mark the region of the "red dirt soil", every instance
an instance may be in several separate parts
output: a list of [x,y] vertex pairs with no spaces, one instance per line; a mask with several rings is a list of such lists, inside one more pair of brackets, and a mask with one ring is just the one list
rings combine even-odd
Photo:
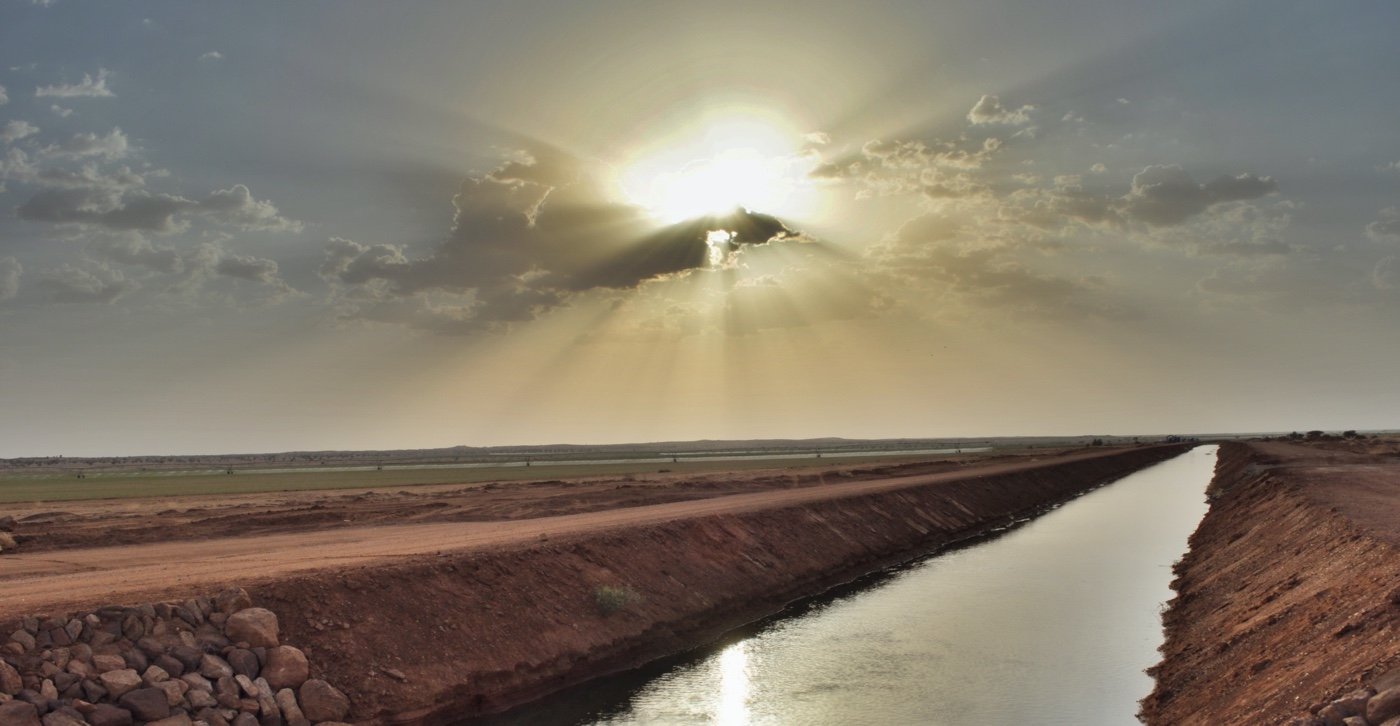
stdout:
[[1400,584],[1400,460],[1387,446],[1379,453],[1343,450],[1340,445],[1273,442],[1224,443],[1211,489],[1214,499],[1206,517],[1190,541],[1190,551],[1176,567],[1175,597],[1164,617],[1166,634],[1162,662],[1150,670],[1157,679],[1156,691],[1143,701],[1140,716],[1147,724],[1186,726],[1194,724],[1279,724],[1318,708],[1334,698],[1363,686],[1371,678],[1400,664],[1400,604],[1394,596]]
[[[502,710],[605,673],[615,672],[704,643],[739,625],[776,612],[789,602],[967,536],[976,535],[1181,452],[1185,446],[1159,446],[1008,457],[960,467],[937,463],[896,468],[844,466],[802,473],[748,473],[734,480],[650,483],[639,502],[617,482],[593,487],[549,482],[531,498],[526,484],[512,493],[522,501],[495,513],[545,511],[555,516],[464,522],[492,509],[490,491],[441,488],[409,494],[277,495],[273,501],[204,502],[197,512],[164,509],[112,528],[111,541],[136,543],[73,548],[80,532],[99,533],[114,511],[151,506],[120,503],[63,505],[72,515],[22,518],[23,551],[0,557],[0,619],[143,600],[180,599],[239,583],[282,618],[284,640],[308,652],[315,674],[335,683],[353,699],[352,719],[364,723],[440,723]],[[632,587],[641,599],[605,617],[593,597],[604,584]],[[292,515],[327,510],[386,523],[369,526]],[[254,525],[242,526],[229,506],[256,513]],[[440,496],[449,506],[421,510],[416,506]],[[206,526],[178,526],[178,517],[203,518]]]

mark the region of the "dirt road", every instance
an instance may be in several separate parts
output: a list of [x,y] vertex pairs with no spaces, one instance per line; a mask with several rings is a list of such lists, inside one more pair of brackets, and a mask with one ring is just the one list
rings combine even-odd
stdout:
[[[567,538],[612,529],[714,515],[780,508],[880,491],[927,485],[1043,466],[1052,457],[1019,456],[948,471],[901,476],[877,476],[863,480],[732,494],[709,495],[705,498],[640,505],[553,516],[501,520],[382,524],[355,526],[318,517],[307,519],[294,531],[247,536],[185,537],[174,527],[167,532],[174,540],[20,552],[0,557],[0,620],[25,614],[140,600],[232,582],[252,583],[304,571],[373,564],[390,559],[433,555],[440,552],[497,548],[546,538]],[[1055,462],[1094,458],[1111,452],[1083,450],[1052,458]],[[104,520],[94,513],[82,530],[95,532]],[[787,477],[769,478],[792,486]],[[235,513],[220,518],[237,520]],[[249,516],[267,516],[262,510]]]

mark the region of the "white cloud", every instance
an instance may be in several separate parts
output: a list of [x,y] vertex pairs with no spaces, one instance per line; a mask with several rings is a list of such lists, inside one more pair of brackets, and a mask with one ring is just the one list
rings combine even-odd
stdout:
[[200,61],[215,61],[223,59],[224,55],[217,51],[209,51],[200,56]]
[[1400,209],[1392,206],[1381,211],[1381,219],[1367,225],[1366,230],[1367,236],[1376,241],[1391,240],[1400,237]]
[[57,115],[61,117],[68,117],[73,113],[72,109],[62,107],[56,104],[50,106],[50,110]]
[[20,120],[10,121],[0,127],[0,139],[6,143],[10,143],[17,140],[39,132],[39,128],[26,121]]
[[107,70],[100,67],[96,79],[85,73],[82,80],[79,84],[63,84],[37,87],[35,93],[36,97],[59,97],[63,98],[82,97],[115,97],[116,94],[106,86]]
[[1094,163],[1090,168],[1090,172],[1096,174],[1102,174],[1107,172],[1107,167],[1102,163]]
[[123,158],[132,151],[128,139],[118,126],[103,137],[93,133],[84,133],[76,134],[65,143],[47,146],[41,152],[43,156],[51,158],[79,158],[97,156],[110,160]]
[[0,258],[0,301],[13,298],[18,294],[20,276],[23,271],[22,267],[14,257]]
[[1025,105],[1013,111],[1002,106],[997,95],[983,95],[970,111],[967,116],[969,122],[979,125],[991,124],[1022,125],[1030,121],[1029,112],[1034,110],[1035,106]]
[[0,105],[6,104],[9,100],[4,86],[0,86]]

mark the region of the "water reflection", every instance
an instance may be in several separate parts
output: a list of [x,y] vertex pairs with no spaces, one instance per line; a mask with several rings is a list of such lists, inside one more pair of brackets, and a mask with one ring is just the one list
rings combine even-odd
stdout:
[[745,641],[727,647],[718,657],[718,663],[720,674],[720,696],[715,719],[716,726],[743,726],[749,722],[747,703],[749,692],[748,662]]
[[874,587],[773,625],[704,659],[680,665],[637,689],[620,705],[581,722],[595,724],[918,724],[1025,723],[1079,725],[1135,723],[1136,701],[1152,688],[1142,670],[1156,661],[1161,635],[1159,608],[1170,596],[1171,563],[1185,550],[1186,539],[1205,511],[1204,492],[1215,460],[1212,446],[1150,468],[1074,501],[994,541],[926,560]]

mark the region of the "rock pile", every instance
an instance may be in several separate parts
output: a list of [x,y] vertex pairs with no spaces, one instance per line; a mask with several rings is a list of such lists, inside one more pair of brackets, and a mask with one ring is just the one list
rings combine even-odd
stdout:
[[231,587],[212,598],[198,597],[185,602],[102,607],[95,612],[45,618],[24,618],[0,646],[0,726],[134,726],[142,723],[169,726],[331,726],[344,722],[351,707],[347,697],[326,681],[310,677],[308,658],[300,649],[280,643],[277,615],[253,605],[245,590]]
[[1400,669],[1394,669],[1379,677],[1367,687],[1354,691],[1317,708],[1311,713],[1291,719],[1288,726],[1400,726]]

